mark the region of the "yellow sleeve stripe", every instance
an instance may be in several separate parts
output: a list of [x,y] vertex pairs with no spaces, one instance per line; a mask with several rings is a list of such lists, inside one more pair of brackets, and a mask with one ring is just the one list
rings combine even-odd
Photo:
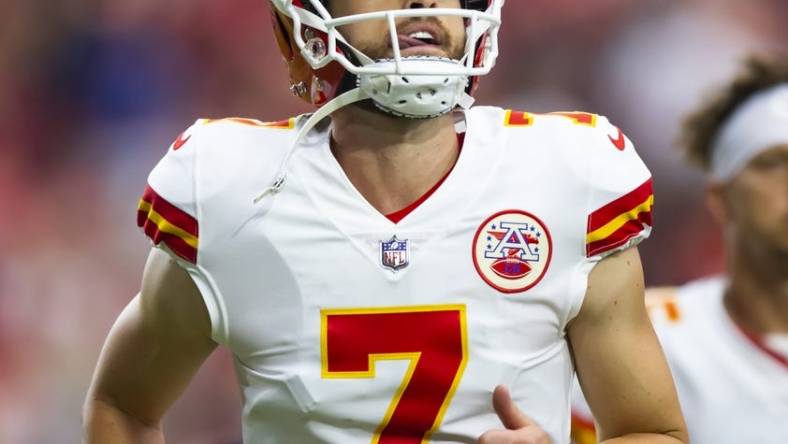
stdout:
[[591,243],[606,239],[611,235],[617,231],[628,222],[634,220],[638,220],[640,213],[651,213],[654,202],[654,196],[652,194],[643,202],[631,210],[619,215],[601,227],[587,234],[586,243]]
[[198,238],[175,225],[170,222],[157,212],[153,208],[152,204],[144,200],[140,200],[138,210],[147,214],[147,219],[154,223],[158,228],[159,231],[176,236],[182,239],[185,243],[194,248],[197,249],[199,243]]

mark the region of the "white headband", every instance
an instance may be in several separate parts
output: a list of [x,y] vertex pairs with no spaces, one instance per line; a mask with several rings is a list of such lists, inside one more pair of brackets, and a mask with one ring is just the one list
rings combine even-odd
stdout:
[[758,93],[741,105],[724,125],[719,134],[713,147],[711,163],[711,172],[714,178],[724,182],[731,180],[738,173],[754,158],[760,153],[777,145],[788,144],[788,84],[781,84]]

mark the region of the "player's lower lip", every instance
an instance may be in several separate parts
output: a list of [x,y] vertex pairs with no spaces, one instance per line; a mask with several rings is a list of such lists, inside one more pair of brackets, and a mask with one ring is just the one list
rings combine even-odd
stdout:
[[416,46],[438,46],[442,43],[439,39],[434,39],[428,42],[420,39],[411,37],[406,35],[398,34],[398,42],[399,46],[403,49]]
[[412,56],[428,56],[447,57],[446,53],[441,46],[434,45],[423,45],[421,46],[416,46],[403,49],[400,52],[403,57]]

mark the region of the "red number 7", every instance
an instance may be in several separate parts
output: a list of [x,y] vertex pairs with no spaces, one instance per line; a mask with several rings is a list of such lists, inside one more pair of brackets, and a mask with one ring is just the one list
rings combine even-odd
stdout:
[[321,311],[321,354],[323,378],[374,378],[376,360],[409,360],[410,364],[406,373],[372,439],[372,444],[417,444],[426,442],[439,425],[462,376],[467,360],[466,314],[464,305],[371,309],[327,310]]

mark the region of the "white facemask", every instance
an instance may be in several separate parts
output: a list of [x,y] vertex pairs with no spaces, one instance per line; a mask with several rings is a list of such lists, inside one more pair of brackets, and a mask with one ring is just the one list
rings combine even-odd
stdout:
[[[379,109],[397,116],[412,118],[433,118],[447,113],[459,106],[468,108],[474,101],[466,92],[470,77],[487,75],[494,66],[498,53],[498,33],[501,22],[501,10],[504,0],[493,0],[487,11],[455,8],[421,8],[379,11],[334,18],[319,0],[306,0],[317,14],[293,4],[293,0],[272,0],[275,6],[293,20],[295,41],[303,56],[315,70],[335,61],[358,79],[358,87],[363,93],[363,99],[371,99]],[[462,17],[467,24],[464,56],[459,60],[437,57],[413,56],[402,56],[396,20],[404,18],[448,17]],[[337,28],[345,25],[371,21],[386,21],[394,57],[386,60],[376,60],[349,44]],[[318,36],[304,40],[304,27],[312,28],[327,34],[327,44]],[[353,53],[351,58],[340,50],[340,46]],[[486,42],[482,51],[477,46],[480,41]],[[476,59],[481,52],[481,60]]]

